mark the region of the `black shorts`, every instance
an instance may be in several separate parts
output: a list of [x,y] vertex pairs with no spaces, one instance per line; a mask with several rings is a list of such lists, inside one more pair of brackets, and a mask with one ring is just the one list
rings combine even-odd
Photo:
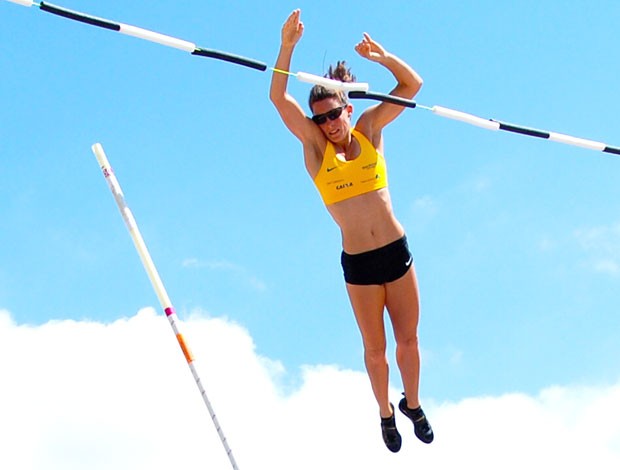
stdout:
[[344,274],[345,281],[350,284],[361,285],[380,285],[397,280],[407,273],[412,265],[413,259],[408,247],[406,235],[402,238],[382,247],[370,251],[352,255],[343,251],[341,257],[341,262]]

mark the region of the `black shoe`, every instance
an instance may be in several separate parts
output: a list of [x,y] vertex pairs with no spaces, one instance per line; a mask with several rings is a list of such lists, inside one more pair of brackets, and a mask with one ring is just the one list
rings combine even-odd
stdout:
[[404,414],[413,422],[415,435],[424,443],[429,444],[433,441],[434,437],[433,431],[421,407],[414,409],[408,408],[406,398],[403,398],[399,403],[399,408],[403,414]]
[[392,409],[392,416],[388,418],[381,418],[381,424],[382,436],[385,444],[390,451],[395,453],[400,450],[402,441],[401,436],[396,428],[394,408],[392,404],[390,404]]

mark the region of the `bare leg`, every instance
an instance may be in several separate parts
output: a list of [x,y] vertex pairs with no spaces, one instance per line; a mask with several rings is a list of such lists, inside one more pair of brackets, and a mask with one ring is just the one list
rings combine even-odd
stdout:
[[418,285],[413,265],[404,276],[393,282],[386,284],[386,304],[394,330],[396,345],[396,356],[401,375],[408,407],[414,409],[420,406],[419,396],[420,358],[417,331],[419,318],[419,300]]
[[371,384],[372,389],[380,409],[380,415],[384,418],[392,416],[393,411],[390,405],[388,394],[389,370],[386,354],[386,340],[383,316],[386,295],[384,286],[374,285],[367,286],[347,284],[347,289],[351,303],[362,337],[364,348],[364,360]]

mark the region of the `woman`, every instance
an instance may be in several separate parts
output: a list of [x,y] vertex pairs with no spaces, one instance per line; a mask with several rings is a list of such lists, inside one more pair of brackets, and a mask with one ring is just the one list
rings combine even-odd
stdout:
[[[317,86],[313,87],[308,101],[314,116],[308,119],[301,107],[287,91],[287,74],[274,73],[271,84],[270,97],[286,126],[302,142],[306,169],[316,185],[331,216],[341,229],[343,250],[342,262],[348,295],[363,339],[365,364],[379,408],[383,440],[390,451],[397,452],[401,445],[401,437],[396,427],[394,408],[388,398],[388,369],[384,320],[384,308],[388,311],[396,339],[396,357],[405,391],[398,408],[413,421],[416,436],[425,443],[433,442],[433,432],[420,405],[418,396],[420,363],[417,335],[419,304],[417,280],[403,228],[394,216],[388,191],[383,148],[382,129],[402,112],[402,107],[386,103],[375,105],[363,112],[352,128],[351,121],[353,109],[345,94]],[[409,99],[413,98],[421,87],[423,79],[405,63],[387,51],[365,33],[363,40],[354,47],[358,54],[387,68],[395,77],[397,85],[390,94]],[[275,68],[289,71],[293,50],[304,32],[298,8],[285,21],[281,34],[281,46]],[[345,81],[354,81],[344,63],[340,61],[335,69],[330,67],[329,77]]]

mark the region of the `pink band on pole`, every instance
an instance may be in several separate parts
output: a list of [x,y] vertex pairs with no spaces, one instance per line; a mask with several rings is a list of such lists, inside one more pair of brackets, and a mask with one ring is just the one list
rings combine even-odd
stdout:
[[164,309],[166,316],[169,316],[175,314],[175,311],[173,307],[168,307]]

